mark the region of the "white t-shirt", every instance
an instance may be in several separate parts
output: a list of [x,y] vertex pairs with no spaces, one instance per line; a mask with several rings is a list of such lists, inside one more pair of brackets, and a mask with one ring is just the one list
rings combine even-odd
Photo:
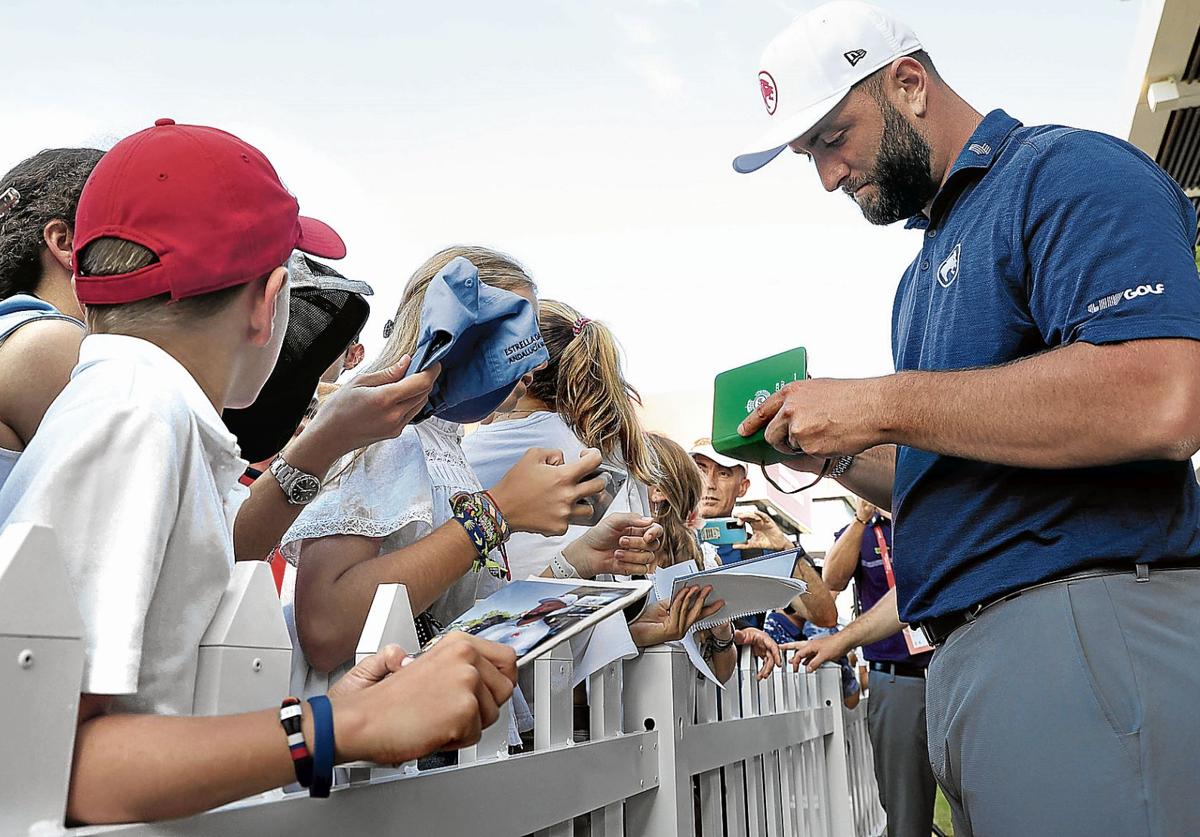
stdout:
[[0,526],[16,521],[47,525],[54,530],[84,624],[86,654],[81,692],[115,696],[114,711],[184,715],[192,713],[199,645],[228,582],[233,563],[232,522],[249,491],[237,481],[245,469],[235,439],[193,377],[167,352],[146,340],[120,335],[91,335],[84,339],[71,381],[55,401],[0,492]]
[[[562,450],[566,462],[575,461],[586,446],[555,412],[536,412],[525,418],[498,422],[482,426],[463,440],[462,449],[483,486],[490,489],[531,448]],[[587,527],[571,526],[563,536],[545,536],[517,531],[506,544],[513,578],[521,579],[540,574],[560,549],[586,533]],[[624,491],[614,500],[606,514],[631,511],[645,516],[649,511],[647,489],[631,477],[626,483]],[[623,468],[623,462],[611,463]]]

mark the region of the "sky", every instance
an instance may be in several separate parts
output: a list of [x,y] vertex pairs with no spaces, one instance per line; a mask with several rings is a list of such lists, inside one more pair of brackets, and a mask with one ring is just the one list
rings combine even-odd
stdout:
[[[371,356],[408,276],[425,258],[449,243],[481,244],[507,251],[528,266],[544,297],[561,299],[612,327],[626,350],[628,376],[647,396],[687,392],[703,401],[717,372],[800,344],[808,348],[811,375],[844,377],[890,372],[890,309],[895,283],[921,242],[914,232],[869,226],[846,196],[822,192],[811,164],[789,154],[754,175],[736,175],[729,161],[765,128],[757,77],[761,49],[799,13],[817,4],[798,0],[610,0],[606,2],[315,3],[311,2],[57,2],[7,1],[3,17],[5,76],[0,88],[0,167],[45,147],[88,144],[104,147],[162,117],[226,128],[265,151],[305,212],[326,220],[342,233],[350,252],[340,269],[377,289],[364,339]],[[1130,55],[1142,0],[1022,0],[974,4],[895,0],[885,5],[912,25],[948,82],[982,113],[999,106],[1028,124],[1056,122],[1125,135],[1130,109]]]

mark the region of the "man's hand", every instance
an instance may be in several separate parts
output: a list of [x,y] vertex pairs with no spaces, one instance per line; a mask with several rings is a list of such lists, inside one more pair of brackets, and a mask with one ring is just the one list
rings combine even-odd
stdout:
[[712,586],[697,587],[688,586],[681,589],[670,602],[660,600],[650,605],[642,615],[629,627],[637,647],[647,647],[667,642],[682,640],[694,623],[717,613],[724,605],[724,600],[717,600],[705,606],[705,600],[712,591]]
[[398,364],[379,371],[363,373],[341,387],[323,403],[302,435],[310,443],[318,443],[333,459],[350,452],[399,435],[411,420],[427,403],[429,394],[441,370],[440,364],[435,364],[428,369],[409,378],[404,378],[411,359],[406,355]]
[[576,462],[564,463],[562,451],[531,447],[490,491],[512,530],[548,535],[562,535],[582,511],[585,518],[590,516],[590,506],[579,506],[580,499],[601,493],[606,487],[605,479],[599,477],[581,482],[584,477],[597,469],[603,459],[598,450],[584,450]]
[[334,695],[340,760],[365,760],[386,764],[399,764],[442,749],[458,749],[478,742],[483,729],[497,721],[501,707],[511,696],[517,677],[515,652],[510,648],[457,631],[445,637],[425,653],[397,671],[390,671],[374,684],[366,683],[397,657],[392,652],[370,666],[359,664],[363,670],[343,692]]
[[747,542],[733,545],[734,550],[763,549],[769,551],[777,551],[789,549],[795,546],[787,537],[771,517],[767,514],[756,509],[748,511],[734,511],[734,517],[743,522],[750,524],[751,535]]
[[736,645],[749,647],[754,656],[762,662],[757,679],[764,680],[769,676],[776,666],[782,667],[783,661],[780,646],[764,631],[754,628],[745,628],[734,632],[734,641]]
[[878,508],[868,501],[862,498],[857,498],[855,502],[855,517],[861,522],[869,522],[876,512]]
[[[764,427],[766,441],[779,451],[795,456],[806,454],[819,460],[835,456],[856,454],[885,442],[880,422],[881,401],[875,379],[848,380],[830,379],[809,379],[791,383],[774,393],[740,425],[739,434],[748,437]],[[820,470],[820,464],[814,469],[809,462],[788,466],[798,470]]]
[[606,517],[580,537],[564,548],[563,556],[579,573],[582,578],[592,578],[601,574],[628,575],[646,575],[653,571],[655,550],[659,547],[664,528],[651,519],[628,513],[614,513]]
[[798,671],[803,663],[806,672],[812,673],[823,664],[829,662],[835,662],[845,655],[851,646],[846,645],[846,632],[842,631],[831,635],[819,637],[810,640],[787,643],[780,646],[780,650],[794,652],[791,662],[793,671]]

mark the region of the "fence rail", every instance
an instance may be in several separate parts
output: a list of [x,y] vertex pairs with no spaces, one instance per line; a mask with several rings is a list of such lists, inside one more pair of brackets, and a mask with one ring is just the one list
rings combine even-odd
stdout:
[[[273,792],[181,821],[66,830],[62,824],[83,654],[82,627],[48,530],[13,526],[0,534],[0,664],[6,686],[0,690],[0,734],[9,745],[7,781],[0,784],[0,834],[245,835],[346,832],[476,837],[485,827],[489,834],[549,837],[672,837],[676,835],[794,837],[865,837],[882,833],[883,825],[865,725],[865,700],[852,712],[842,707],[839,672],[831,666],[808,676],[784,670],[759,683],[753,658],[743,650],[735,676],[723,690],[698,677],[684,653],[667,647],[651,648],[632,661],[615,663],[588,677],[590,726],[587,740],[575,743],[570,651],[557,649],[534,663],[535,726],[533,751],[509,757],[503,721],[486,730],[480,743],[461,754],[459,766],[427,771],[355,767],[327,801]],[[234,712],[274,705],[287,688],[289,649],[268,567],[252,563],[239,565],[202,647],[197,713]],[[403,588],[385,584],[378,593],[358,651],[365,654],[387,640],[411,644],[411,615]]]

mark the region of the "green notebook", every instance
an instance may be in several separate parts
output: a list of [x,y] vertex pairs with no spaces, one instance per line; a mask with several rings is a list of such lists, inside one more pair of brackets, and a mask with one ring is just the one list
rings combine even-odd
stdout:
[[806,351],[802,346],[717,374],[714,383],[712,445],[717,452],[744,462],[766,465],[781,462],[791,457],[776,450],[766,443],[762,429],[749,438],[742,438],[736,431],[741,422],[772,394],[790,382],[806,379]]

